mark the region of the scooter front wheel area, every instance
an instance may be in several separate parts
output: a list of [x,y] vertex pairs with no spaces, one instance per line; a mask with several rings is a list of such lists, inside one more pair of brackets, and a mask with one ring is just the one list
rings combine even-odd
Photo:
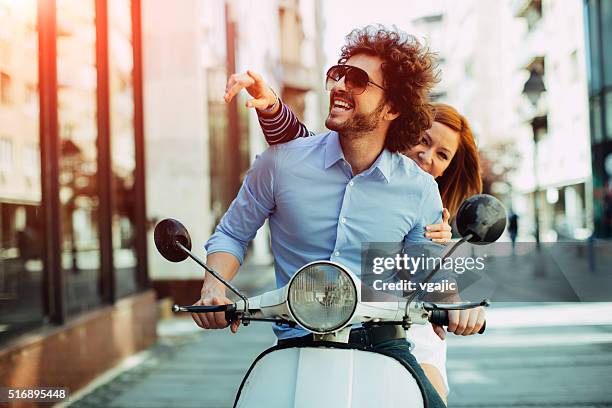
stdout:
[[254,362],[244,378],[236,397],[235,407],[244,408],[266,407],[271,408],[282,408],[293,407],[297,408],[326,407],[332,408],[409,407],[419,408],[424,406],[423,396],[417,382],[410,372],[398,361],[391,357],[371,351],[345,347],[340,348],[332,347],[307,346],[309,347],[272,348],[265,351]]

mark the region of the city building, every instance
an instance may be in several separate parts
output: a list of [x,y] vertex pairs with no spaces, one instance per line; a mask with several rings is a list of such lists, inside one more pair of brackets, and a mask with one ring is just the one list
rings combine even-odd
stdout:
[[[321,47],[322,29],[319,0],[271,0],[256,2],[241,0],[188,0],[178,4],[152,0],[143,4],[145,127],[147,138],[147,206],[150,225],[166,217],[178,218],[191,231],[193,247],[199,255],[204,256],[204,244],[237,193],[245,173],[256,156],[267,146],[254,111],[244,106],[249,96],[243,91],[229,104],[223,98],[227,77],[233,73],[244,73],[248,69],[258,72],[283,100],[314,129],[322,129],[323,83]],[[189,262],[171,265],[159,255],[149,238],[149,270],[153,285],[160,297],[171,297],[177,302],[193,302],[199,297],[203,272]],[[271,266],[268,228],[264,227],[259,231],[250,247],[246,263]]]
[[563,3],[543,0],[506,0],[489,2],[470,0],[458,2],[439,0],[430,3],[427,11],[413,22],[415,32],[429,40],[430,49],[439,55],[441,80],[432,95],[435,100],[455,106],[470,121],[480,152],[492,162],[491,170],[498,171],[487,191],[500,196],[512,210],[519,214],[521,240],[548,240],[586,238],[592,229],[591,183],[585,56],[581,1],[571,0]]
[[437,54],[440,74],[440,81],[432,93],[432,100],[447,103],[457,108],[469,121],[480,148],[511,138],[512,116],[501,112],[514,112],[516,99],[511,89],[518,87],[515,76],[514,61],[519,41],[516,24],[509,11],[507,1],[484,2],[476,0],[454,1],[438,0],[430,2],[426,14],[412,21],[414,33],[420,38],[424,38],[432,51]]
[[61,386],[76,390],[130,354],[147,347],[155,341],[156,303],[147,273],[146,228],[144,190],[144,157],[140,28],[140,2],[136,0],[83,1],[79,0],[12,1],[2,0],[0,7],[0,385],[16,387]]
[[[152,240],[153,226],[167,216],[181,220],[191,232],[194,251],[204,257],[204,244],[237,192],[245,172],[257,153],[267,147],[254,112],[243,107],[247,97],[244,93],[227,105],[222,98],[229,73],[257,70],[296,113],[315,127],[322,127],[322,69],[320,0],[270,0],[256,3],[244,0],[185,0],[180,2],[124,0],[0,0],[0,370],[1,386],[64,386],[74,392],[127,356],[151,345],[156,340],[157,298],[171,296],[177,302],[192,302],[198,298],[203,273],[191,263],[171,264],[159,255]],[[250,249],[248,263],[271,265],[267,229],[263,229]]]
[[612,238],[612,53],[606,44],[608,40],[612,41],[612,3],[604,0],[584,0],[587,28],[589,95],[592,163],[595,236],[599,238]]
[[548,0],[517,0],[512,3],[514,17],[521,23],[520,47],[515,67],[526,78],[522,87],[523,103],[519,105],[518,114],[519,124],[514,129],[518,137],[517,145],[524,156],[514,178],[513,203],[518,214],[527,214],[533,222],[532,234],[536,240],[549,241],[568,239],[583,239],[589,236],[592,230],[592,202],[589,198],[591,185],[585,43],[582,4],[579,0],[566,1],[562,3]]

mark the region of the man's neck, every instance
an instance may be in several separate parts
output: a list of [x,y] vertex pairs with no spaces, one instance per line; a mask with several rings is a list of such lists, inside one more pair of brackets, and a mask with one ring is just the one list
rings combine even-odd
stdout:
[[370,168],[384,148],[384,143],[385,139],[384,135],[370,134],[363,134],[358,136],[354,135],[350,136],[344,136],[340,135],[339,140],[345,159],[351,166],[354,176]]

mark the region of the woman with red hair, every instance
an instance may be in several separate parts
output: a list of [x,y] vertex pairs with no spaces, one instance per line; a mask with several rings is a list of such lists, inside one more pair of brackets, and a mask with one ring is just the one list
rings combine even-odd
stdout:
[[479,158],[475,141],[470,126],[465,118],[449,105],[439,103],[434,105],[434,121],[431,128],[426,131],[418,144],[406,150],[404,154],[411,158],[425,171],[429,173],[436,179],[444,206],[450,214],[456,215],[459,206],[463,200],[482,191],[482,183],[480,172]]

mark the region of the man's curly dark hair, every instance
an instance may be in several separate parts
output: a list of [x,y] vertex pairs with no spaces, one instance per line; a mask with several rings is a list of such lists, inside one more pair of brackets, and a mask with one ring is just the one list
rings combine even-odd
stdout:
[[371,25],[361,28],[355,29],[346,36],[346,43],[342,48],[338,64],[344,64],[351,57],[358,54],[366,54],[376,56],[383,60],[381,67],[384,79],[385,97],[395,111],[401,114],[391,124],[385,142],[385,147],[392,152],[403,151],[417,144],[421,137],[423,132],[431,127],[433,119],[433,110],[428,97],[429,92],[437,81],[436,62],[434,54],[430,53],[428,49],[422,46],[415,37],[398,30],[391,30],[379,25]]

